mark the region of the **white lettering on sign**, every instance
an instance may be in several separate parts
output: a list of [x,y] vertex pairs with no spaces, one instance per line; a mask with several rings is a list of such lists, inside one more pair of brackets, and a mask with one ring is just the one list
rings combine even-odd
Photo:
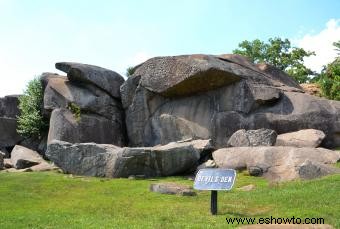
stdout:
[[223,177],[217,176],[198,176],[197,179],[198,182],[212,183],[223,182],[227,182],[225,183],[231,182],[233,181],[233,177],[229,176],[221,176]]

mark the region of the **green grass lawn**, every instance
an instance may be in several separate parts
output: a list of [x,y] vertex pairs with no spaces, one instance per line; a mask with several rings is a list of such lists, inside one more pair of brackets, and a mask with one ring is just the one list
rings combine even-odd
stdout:
[[[149,185],[155,182],[172,181],[192,185],[192,181],[179,177],[140,180],[73,177],[69,175],[52,172],[38,173],[0,173],[0,228],[155,228],[233,228],[239,225],[228,225],[225,219],[227,217],[298,217],[302,218],[323,217],[326,223],[332,225],[336,228],[340,228],[340,175],[335,175],[312,181],[298,181],[279,184],[270,184],[262,178],[251,177],[243,173],[238,174],[234,189],[228,192],[218,192],[218,216],[212,216],[209,211],[210,201],[210,193],[206,191],[198,192],[198,196],[186,197],[153,193],[149,191]],[[248,184],[255,184],[257,189],[249,192],[238,191],[235,188]]]

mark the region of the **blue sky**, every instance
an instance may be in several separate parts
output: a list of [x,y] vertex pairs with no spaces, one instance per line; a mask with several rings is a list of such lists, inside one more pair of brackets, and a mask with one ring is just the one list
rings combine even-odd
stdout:
[[21,93],[29,80],[45,71],[58,72],[54,67],[54,63],[60,61],[72,61],[97,65],[111,69],[123,74],[126,68],[154,56],[160,56],[199,53],[216,54],[229,53],[236,48],[239,42],[258,38],[262,40],[266,40],[271,37],[289,38],[297,46],[312,49],[319,49],[321,58],[312,60],[310,64],[317,69],[327,60],[333,58],[334,52],[330,44],[334,40],[340,40],[340,0],[325,0],[321,1],[311,0],[250,0],[246,1],[210,0],[126,0],[122,1],[98,0],[94,1],[86,0],[0,0],[0,68],[2,75],[0,79],[0,96]]

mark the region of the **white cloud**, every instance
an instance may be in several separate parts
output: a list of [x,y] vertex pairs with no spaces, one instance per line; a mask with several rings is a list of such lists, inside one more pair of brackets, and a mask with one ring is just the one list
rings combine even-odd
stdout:
[[312,56],[305,59],[305,65],[315,71],[320,72],[323,66],[333,61],[337,54],[334,49],[333,42],[340,40],[340,19],[330,19],[326,24],[326,28],[316,34],[308,34],[304,36],[296,41],[297,46],[309,51],[314,51],[317,56]]

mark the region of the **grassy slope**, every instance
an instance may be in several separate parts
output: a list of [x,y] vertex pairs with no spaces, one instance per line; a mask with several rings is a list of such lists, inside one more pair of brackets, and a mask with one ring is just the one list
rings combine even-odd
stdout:
[[298,217],[302,218],[311,217],[325,217],[325,222],[340,229],[340,175],[335,175],[312,181],[299,181],[286,183],[278,185],[269,185],[264,179],[247,176],[246,174],[238,174],[236,188],[248,184],[256,184],[257,190],[249,192],[244,192],[234,189],[229,192],[219,192],[219,205],[218,216],[211,216],[209,212],[210,192],[199,192],[197,197],[182,197],[149,192],[148,188],[151,183],[159,181],[173,181],[191,185],[192,181],[179,177],[164,178],[153,180],[108,179],[75,177],[51,172],[52,173],[24,173],[16,174],[0,173],[0,228],[179,228],[227,228],[238,227],[229,225],[225,221],[225,217],[271,217]]

